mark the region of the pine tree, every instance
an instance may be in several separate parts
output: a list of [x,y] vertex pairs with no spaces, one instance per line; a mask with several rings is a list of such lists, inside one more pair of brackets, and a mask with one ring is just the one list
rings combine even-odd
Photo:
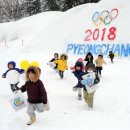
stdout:
[[90,0],[90,3],[96,3],[100,1],[101,0]]
[[58,11],[60,10],[60,7],[57,5],[57,1],[55,0],[45,0],[46,2],[46,7],[47,9],[45,10]]
[[41,5],[40,0],[36,0],[34,1],[35,9],[34,13],[36,14],[41,12]]
[[85,0],[65,0],[64,10],[63,8],[64,12],[65,11],[79,5],[82,4],[86,3]]
[[41,12],[41,5],[40,0],[26,0],[25,4],[26,6],[26,11],[30,16],[34,14],[36,14],[40,12]]

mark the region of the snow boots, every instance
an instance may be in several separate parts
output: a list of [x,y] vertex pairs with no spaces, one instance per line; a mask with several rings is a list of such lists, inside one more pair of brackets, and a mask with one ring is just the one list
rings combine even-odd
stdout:
[[36,120],[36,116],[30,116],[30,121],[26,124],[29,125],[33,124]]
[[75,86],[71,89],[75,92],[76,92],[78,88]]

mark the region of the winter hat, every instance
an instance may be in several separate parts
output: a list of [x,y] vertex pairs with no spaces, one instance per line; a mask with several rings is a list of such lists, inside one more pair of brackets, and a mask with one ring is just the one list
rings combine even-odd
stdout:
[[79,62],[83,62],[83,59],[82,58],[78,58],[78,60]]
[[89,63],[86,68],[87,71],[89,68],[93,68],[94,71],[95,69],[95,64],[91,63]]
[[40,73],[40,68],[39,67],[31,66],[27,69],[26,74],[26,80],[29,81],[29,73],[31,72],[35,74],[36,76],[36,81],[39,79],[40,75],[41,71]]
[[83,67],[83,63],[78,61],[75,63],[75,70],[77,66],[81,68],[82,71]]
[[90,53],[89,51],[87,54],[88,57],[88,55],[92,55],[91,51]]
[[93,56],[91,52],[88,52],[86,56],[85,57],[85,61],[88,57],[89,54],[93,60]]
[[65,56],[65,60],[68,60],[68,55],[64,53],[60,55],[60,60],[62,56]]
[[7,65],[9,69],[9,64],[12,64],[14,68],[16,67],[16,63],[13,61],[8,62],[8,65]]

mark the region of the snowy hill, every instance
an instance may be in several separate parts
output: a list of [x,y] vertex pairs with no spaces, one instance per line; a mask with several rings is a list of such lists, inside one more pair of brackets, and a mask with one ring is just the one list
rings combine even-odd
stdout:
[[[77,7],[63,13],[61,12],[49,12],[43,13],[26,18],[23,19],[16,22],[6,23],[0,24],[0,76],[7,68],[7,62],[13,60],[17,63],[17,67],[20,67],[20,62],[25,59],[29,61],[38,61],[40,65],[42,71],[41,75],[41,79],[44,83],[46,90],[47,90],[51,109],[49,112],[45,112],[41,114],[37,114],[37,121],[34,125],[30,126],[25,125],[28,119],[26,109],[16,112],[14,112],[10,105],[8,100],[12,94],[10,88],[9,83],[4,79],[0,78],[1,85],[0,98],[1,103],[0,108],[1,123],[0,128],[2,130],[10,130],[8,129],[17,130],[37,130],[35,129],[44,130],[77,130],[81,129],[92,130],[129,130],[130,128],[129,119],[130,121],[130,101],[129,103],[130,95],[129,93],[130,89],[129,84],[130,86],[130,60],[127,58],[115,58],[114,64],[111,64],[109,60],[106,57],[107,65],[103,67],[103,72],[100,84],[99,83],[100,87],[95,94],[94,101],[94,108],[92,111],[88,111],[87,106],[83,100],[77,100],[77,93],[72,92],[72,87],[76,85],[77,81],[75,77],[72,75],[71,70],[65,71],[65,80],[60,80],[58,74],[53,71],[46,63],[53,57],[53,53],[56,52],[60,53],[65,52],[69,43],[86,44],[102,44],[106,43],[115,44],[129,44],[130,39],[129,35],[130,25],[130,16],[126,14],[130,11],[129,7],[130,3],[128,0],[126,4],[123,0],[118,0],[111,2],[106,0],[102,0],[99,4],[88,4]],[[86,29],[90,29],[94,30],[96,28],[92,22],[92,17],[94,12],[106,10],[111,10],[116,7],[119,11],[119,16],[114,20],[113,20],[111,24],[106,26],[102,25],[99,27],[100,31],[104,28],[109,28],[114,25],[117,29],[117,36],[114,41],[110,41],[106,39],[102,42],[101,40],[93,41],[95,40],[87,41],[89,42],[84,41],[85,33]],[[68,53],[69,57],[68,62],[69,66],[75,62],[79,56],[80,57],[84,58],[85,55],[75,55],[71,52],[72,53]],[[19,86],[24,83],[21,79],[21,82]],[[129,51],[128,53],[126,49],[127,56],[129,56]],[[26,93],[23,94],[26,96]]]
[[[6,42],[12,42],[19,41],[20,47],[23,39],[24,50],[28,51],[32,51],[32,47],[30,50],[30,46],[34,47],[33,48],[33,51],[46,50],[44,51],[51,50],[58,50],[62,48],[62,50],[66,51],[68,43],[91,44],[96,44],[100,43],[104,44],[108,43],[113,44],[124,44],[129,43],[130,39],[129,34],[130,27],[128,26],[130,22],[130,16],[125,14],[130,11],[129,10],[129,1],[127,1],[127,4],[122,4],[122,0],[115,1],[111,3],[103,0],[97,4],[88,4],[79,6],[72,9],[63,13],[64,12],[47,12],[32,16],[28,18],[25,18],[16,22],[0,24],[0,41],[2,45],[6,38]],[[118,9],[118,14],[116,19],[113,19],[111,23],[107,25],[102,24],[99,27],[95,26],[93,22],[92,23],[92,18],[95,12],[99,12],[100,13],[104,11],[109,11],[109,12],[113,9]],[[106,28],[106,34],[112,26],[116,27],[116,38],[113,40],[108,40],[106,35],[104,41],[101,41],[101,32],[103,28]],[[92,31],[97,28],[99,28],[99,39],[95,41],[95,40],[91,39],[90,41],[84,41],[85,36],[86,36],[85,32],[87,29],[91,29]],[[114,16],[116,12],[113,11],[113,18]]]

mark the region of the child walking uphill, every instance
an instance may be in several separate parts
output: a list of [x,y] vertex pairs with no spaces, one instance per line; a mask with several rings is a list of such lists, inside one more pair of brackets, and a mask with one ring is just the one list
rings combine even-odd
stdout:
[[53,58],[48,62],[51,63],[55,63],[55,67],[53,69],[57,70],[58,64],[54,62],[58,60],[59,60],[59,54],[58,53],[54,53],[54,58]]
[[115,54],[111,51],[110,50],[108,57],[110,58],[111,62],[112,63],[113,63],[114,55]]
[[88,52],[84,60],[84,61],[88,62],[86,64],[86,68],[89,63],[93,63],[93,58],[94,60],[92,53],[90,52]]
[[[2,78],[6,78],[7,74],[12,70],[14,70],[18,72],[20,74],[24,73],[24,70],[22,69],[16,68],[16,63],[13,61],[8,62],[8,66],[7,64],[8,69],[2,76]],[[18,82],[14,84],[10,83],[11,88],[12,92],[16,91],[20,88],[18,86],[19,82],[18,80]]]
[[[84,84],[83,88],[84,98],[84,99],[88,106],[88,110],[94,109],[93,108],[93,106],[94,102],[93,104],[94,96],[95,91],[93,91],[90,93],[87,89],[86,85]],[[99,83],[100,79],[99,78],[95,73],[95,65],[92,63],[91,63],[87,66],[86,70],[88,71],[86,73],[88,76],[86,80],[88,80],[90,77],[93,78],[94,82],[93,81],[93,85],[97,85]],[[90,89],[92,86],[87,81],[87,85],[89,86]]]
[[27,91],[28,101],[28,105],[27,112],[30,118],[29,123],[28,121],[27,125],[31,125],[32,124],[36,121],[36,117],[35,110],[40,113],[41,112],[43,112],[45,110],[49,110],[49,104],[47,102],[47,94],[44,86],[42,82],[39,78],[40,75],[39,70],[37,67],[31,66],[27,69],[26,73],[26,77],[27,81],[26,81],[25,85],[24,85],[19,89],[23,92]]
[[101,72],[103,68],[104,67],[102,67],[104,63],[106,65],[107,64],[105,60],[103,59],[103,55],[101,54],[99,54],[97,59],[95,60],[96,66],[96,72],[98,76],[98,73],[100,78],[101,76]]
[[60,78],[63,79],[64,75],[64,71],[69,69],[68,68],[67,61],[68,57],[64,52],[62,55],[61,53],[60,59],[55,61],[56,64],[58,64],[57,70],[58,68]]
[[[82,58],[78,58],[78,59],[75,64],[78,62],[81,62],[83,64],[82,71],[86,71],[85,70],[84,60]],[[73,66],[71,66],[70,69],[74,71],[75,69],[75,65]]]
[[81,100],[82,98],[82,92],[83,84],[81,84],[82,79],[83,80],[82,76],[86,73],[83,71],[83,63],[79,61],[77,61],[75,65],[75,71],[72,72],[78,80],[78,81],[77,85],[73,87],[73,91],[77,91],[78,89],[78,100]]

